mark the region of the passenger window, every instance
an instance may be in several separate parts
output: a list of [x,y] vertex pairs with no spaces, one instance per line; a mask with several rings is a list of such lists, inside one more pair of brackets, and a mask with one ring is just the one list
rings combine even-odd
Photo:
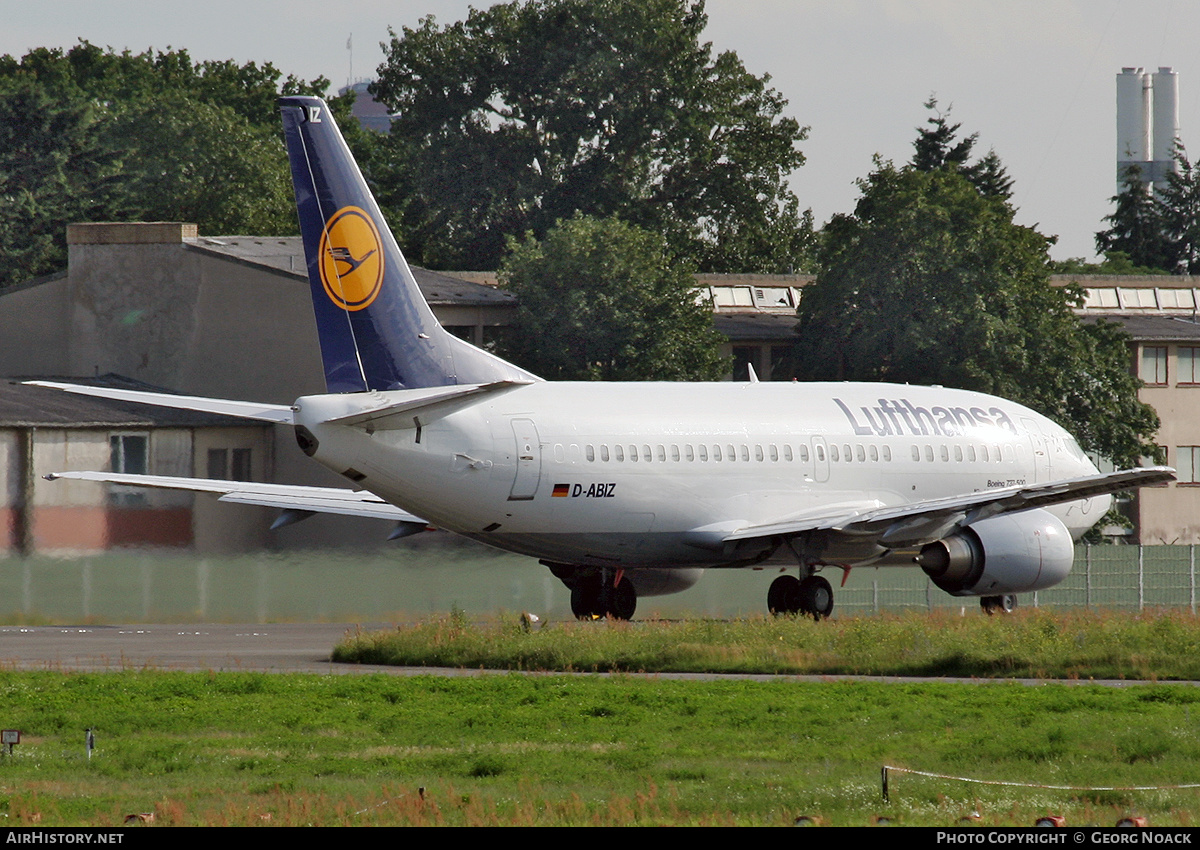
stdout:
[[932,446],[927,444],[924,449],[925,458],[927,462],[932,462],[934,459],[934,455]]
[[769,447],[769,457],[772,462],[777,462],[779,459],[779,454],[776,445],[772,444]]
[[680,450],[678,445],[672,443],[671,450],[671,457],[672,461],[679,462],[681,458]]
[[[809,450],[807,445],[800,445],[800,458],[803,463],[808,463],[810,459]],[[823,460],[823,456],[820,458]]]
[[838,448],[836,444],[832,444],[829,448],[830,448],[830,457],[832,461],[836,462],[840,460]]
[[949,462],[949,451],[948,447],[944,444],[940,446],[940,454],[942,462]]
[[963,454],[962,447],[956,444],[955,449],[955,462],[962,462],[964,458],[963,459]]
[[585,449],[587,461],[592,462],[596,461],[595,454],[594,445],[588,444]]
[[748,448],[746,444],[741,444],[741,457],[742,461],[747,462],[749,461],[749,452]]
[[866,457],[864,447],[860,444],[855,445],[857,461],[861,462],[865,461]]
[[713,450],[713,459],[718,462],[722,460],[722,454],[721,447],[715,443],[712,448]]
[[791,446],[788,444],[784,446],[783,454],[784,452],[784,460],[788,462],[792,462],[794,458]]
[[707,462],[709,458],[708,457],[708,451],[706,445],[700,444],[698,448],[699,454],[699,460],[702,462]]
[[878,447],[874,445],[869,446],[869,454],[871,462],[877,462],[879,459]]
[[629,445],[628,450],[629,458],[631,462],[637,462],[638,458],[638,451],[636,445]]
[[912,456],[913,461],[920,461],[920,451],[918,446],[913,445],[911,450]]
[[685,457],[688,462],[694,462],[695,456],[694,447],[690,444],[685,444]]
[[609,448],[606,444],[602,444],[600,448],[600,457],[603,462],[608,462],[610,459]]
[[844,458],[846,462],[850,462],[852,459],[852,452],[851,447],[848,443],[843,445],[844,454]]
[[623,447],[619,444],[614,447],[615,455],[615,460],[618,462],[623,462],[624,458]]
[[816,452],[817,460],[823,462],[825,461],[825,452],[823,446],[818,445],[816,448]]
[[886,462],[890,462],[892,459],[890,448],[890,446],[885,445],[883,448],[883,460]]
[[652,454],[650,446],[644,443],[643,447],[643,460],[649,463],[652,459]]
[[764,461],[764,454],[762,446],[756,443],[755,448],[755,457],[756,461],[760,462]]

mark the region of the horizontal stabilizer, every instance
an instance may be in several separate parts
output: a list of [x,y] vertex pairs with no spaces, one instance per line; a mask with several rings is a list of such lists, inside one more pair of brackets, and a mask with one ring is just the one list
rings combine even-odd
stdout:
[[270,507],[290,511],[306,511],[385,519],[401,522],[426,524],[424,520],[387,503],[368,491],[357,491],[335,488],[165,476],[103,472],[74,471],[48,474],[48,480],[63,479],[87,480],[132,486],[195,491],[216,494],[221,501]]
[[283,424],[293,424],[293,412],[290,406],[180,395],[45,381],[26,381],[28,385],[56,389],[77,394],[177,409],[190,410]]
[[500,381],[487,384],[440,387],[417,390],[403,391],[404,398],[376,408],[328,420],[328,424],[359,427],[369,431],[382,430],[394,430],[417,427],[417,418],[422,426],[478,402],[485,396],[508,391],[533,382],[527,381]]

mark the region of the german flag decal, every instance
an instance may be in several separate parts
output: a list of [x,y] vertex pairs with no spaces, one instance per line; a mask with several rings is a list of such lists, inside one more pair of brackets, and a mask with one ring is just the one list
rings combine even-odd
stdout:
[[569,484],[556,484],[554,486],[552,496],[555,497],[569,497]]

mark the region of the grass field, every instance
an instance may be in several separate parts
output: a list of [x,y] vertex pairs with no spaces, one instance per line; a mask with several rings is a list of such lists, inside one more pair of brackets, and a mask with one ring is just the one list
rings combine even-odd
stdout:
[[[0,758],[0,816],[8,825],[116,825],[129,813],[152,812],[155,825],[618,825],[697,824],[786,825],[804,814],[831,825],[866,825],[883,815],[902,825],[952,825],[965,818],[982,825],[1029,825],[1044,813],[1064,814],[1070,824],[1112,825],[1125,814],[1142,814],[1154,825],[1189,825],[1198,820],[1196,790],[1076,791],[984,785],[894,773],[887,804],[880,797],[881,764],[989,780],[1079,786],[1157,786],[1192,781],[1200,758],[1200,689],[1177,684],[1134,687],[912,684],[657,680],[653,678],[544,676],[424,677],[158,673],[72,674],[7,672],[0,683],[2,725],[24,732],[14,755]],[[87,759],[83,729],[95,728],[97,750]]]

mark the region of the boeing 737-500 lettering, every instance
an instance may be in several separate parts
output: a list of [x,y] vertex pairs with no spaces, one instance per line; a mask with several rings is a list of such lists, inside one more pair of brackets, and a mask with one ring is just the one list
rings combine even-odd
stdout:
[[281,525],[320,512],[390,518],[399,537],[434,527],[541,560],[569,589],[576,616],[633,617],[637,597],[675,592],[694,585],[704,569],[773,566],[781,571],[768,593],[769,610],[825,617],[833,610],[833,590],[821,571],[868,565],[921,568],[940,589],[957,596],[978,596],[989,611],[1019,593],[1050,587],[1064,579],[1072,566],[1073,542],[1106,512],[1113,492],[1170,480],[1174,471],[1161,466],[1100,474],[1067,431],[1027,408],[1000,398],[948,388],[846,383],[550,383],[455,337],[438,325],[323,100],[287,96],[280,101],[328,393],[304,397],[287,406],[53,384],[71,391],[290,424],[304,453],[348,479],[347,489],[91,472],[62,472],[63,477],[212,492],[229,501],[278,507]]

